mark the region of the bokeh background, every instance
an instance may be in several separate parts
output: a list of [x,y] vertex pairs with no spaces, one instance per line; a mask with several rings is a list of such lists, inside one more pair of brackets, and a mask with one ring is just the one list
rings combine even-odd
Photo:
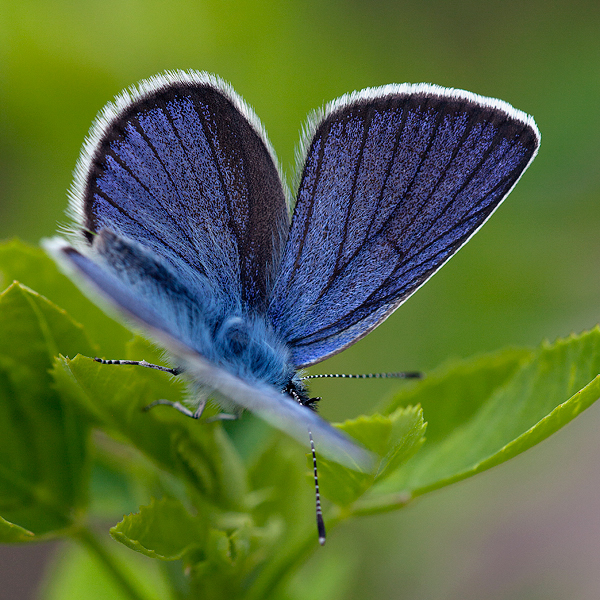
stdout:
[[[308,111],[348,91],[393,82],[431,82],[502,99],[535,116],[543,139],[539,156],[504,205],[466,247],[380,328],[344,353],[319,366],[319,372],[357,372],[418,369],[426,371],[453,357],[462,357],[507,346],[532,346],[593,327],[600,319],[600,3],[581,0],[433,0],[426,2],[312,0],[269,2],[102,0],[0,0],[0,239],[16,236],[35,244],[65,220],[66,191],[84,137],[98,109],[124,87],[166,69],[199,69],[221,74],[254,107],[266,127],[284,168],[291,176],[299,128]],[[313,586],[332,586],[331,598],[528,599],[597,599],[600,595],[600,407],[593,408],[546,442],[500,467],[423,499],[403,511],[367,519],[339,529],[296,577],[309,598]],[[332,381],[315,384],[325,418],[342,419],[374,408],[398,383]],[[39,581],[37,565],[65,550],[56,546],[0,548],[0,598],[28,598]]]

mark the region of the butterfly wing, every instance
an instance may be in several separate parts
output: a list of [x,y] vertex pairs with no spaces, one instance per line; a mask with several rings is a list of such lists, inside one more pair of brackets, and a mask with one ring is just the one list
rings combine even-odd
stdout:
[[155,303],[150,304],[136,290],[95,261],[77,251],[59,238],[45,241],[46,249],[70,276],[76,280],[95,302],[100,300],[108,310],[125,316],[176,357],[188,376],[256,414],[267,422],[291,435],[305,445],[308,438],[307,430],[311,430],[321,452],[326,456],[353,469],[366,470],[370,469],[372,462],[370,455],[312,411],[300,405],[285,394],[266,384],[250,383],[215,365],[172,334],[171,330]]
[[480,228],[511,190],[536,153],[541,138],[532,118],[500,101],[425,84],[381,87],[347,95],[330,104],[321,116],[314,118],[305,135],[305,152],[295,211],[279,274],[271,296],[268,313],[276,328],[291,346],[295,365],[308,366],[342,350],[375,328],[434,273]]
[[95,236],[102,228],[140,244],[164,259],[192,292],[204,278],[210,279],[216,293],[227,299],[238,295],[247,306],[263,311],[289,225],[289,212],[274,153],[261,125],[254,113],[228,85],[216,77],[196,72],[173,72],[141,82],[138,87],[122,94],[102,111],[91,131],[77,166],[75,182],[71,191],[71,212],[78,224],[74,242],[82,249],[94,243]]

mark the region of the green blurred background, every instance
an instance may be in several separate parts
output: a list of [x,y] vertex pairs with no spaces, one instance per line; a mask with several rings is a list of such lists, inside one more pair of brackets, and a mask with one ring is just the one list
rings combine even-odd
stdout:
[[[65,194],[84,137],[97,111],[124,87],[166,69],[201,69],[221,75],[253,106],[263,122],[284,167],[291,173],[299,129],[308,111],[348,91],[393,82],[431,82],[502,99],[535,116],[543,138],[539,156],[494,218],[447,266],[373,334],[313,372],[355,372],[419,369],[426,371],[452,357],[462,357],[508,345],[529,345],[593,327],[600,317],[600,3],[568,0],[383,2],[312,0],[286,2],[148,1],[0,0],[0,238],[19,237],[34,244],[64,222]],[[400,513],[370,518],[337,531],[296,578],[308,598],[312,587],[341,584],[333,598],[466,598],[509,599],[600,598],[600,476],[598,466],[600,409],[591,409],[566,429],[523,456],[485,474],[424,499]],[[323,396],[322,415],[340,420],[371,409],[398,384],[391,382],[333,382],[315,384],[314,391]],[[0,582],[17,563],[28,565],[30,549],[9,550],[13,563],[0,558]]]

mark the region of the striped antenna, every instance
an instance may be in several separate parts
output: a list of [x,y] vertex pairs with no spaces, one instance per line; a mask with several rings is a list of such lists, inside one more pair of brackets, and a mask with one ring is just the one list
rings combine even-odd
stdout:
[[394,372],[390,373],[378,373],[356,374],[321,374],[307,375],[300,378],[302,380],[322,378],[340,378],[363,379],[379,379],[396,378],[409,379],[422,378],[423,374],[420,372]]
[[[316,518],[320,546],[325,546],[326,537],[326,533],[322,511],[318,478],[317,463],[315,447],[311,430],[308,429],[313,465],[313,473],[315,489],[316,513]],[[288,391],[300,405],[303,405],[301,399],[295,391],[292,389]]]
[[140,366],[149,368],[169,373],[176,376],[181,374],[183,371],[181,368],[177,367],[172,368],[154,364],[148,362],[144,360],[139,361],[131,360],[110,360],[94,357],[93,360],[101,364],[108,365],[127,365]]
[[314,442],[310,428],[308,431],[309,435],[313,465],[313,473],[315,486],[316,506],[316,516],[319,540],[320,545],[324,546],[326,539],[326,532],[322,512],[318,479],[316,454]]
[[[378,373],[356,374],[323,374],[307,375],[300,378],[301,380],[305,380],[321,378],[339,378],[362,379],[381,379],[394,378],[411,379],[420,378],[423,376],[421,372],[395,372],[393,373]],[[317,462],[314,442],[312,432],[308,430],[312,455],[316,502],[316,515],[319,540],[320,545],[323,546],[326,540],[326,534],[321,505],[317,467]],[[289,390],[293,397],[302,405],[301,399],[294,390]]]

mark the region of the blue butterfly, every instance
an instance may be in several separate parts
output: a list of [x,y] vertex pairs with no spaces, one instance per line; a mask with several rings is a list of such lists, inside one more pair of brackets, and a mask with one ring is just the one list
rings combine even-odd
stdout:
[[226,82],[206,73],[176,71],[153,77],[122,93],[99,114],[82,151],[70,195],[70,211],[75,222],[67,242],[57,237],[44,243],[48,251],[94,301],[115,312],[167,349],[177,367],[170,371],[186,375],[194,391],[183,411],[198,418],[209,396],[230,410],[247,409],[297,438],[304,439],[310,429],[326,455],[355,468],[367,463],[367,453],[315,414],[300,370],[344,350],[379,325],[429,278],[482,226],[512,189],[537,152],[541,137],[532,118],[501,101],[432,85],[389,85],[344,95],[310,117],[304,129],[298,160],[298,183],[295,204],[287,190],[272,147],[257,116]]

